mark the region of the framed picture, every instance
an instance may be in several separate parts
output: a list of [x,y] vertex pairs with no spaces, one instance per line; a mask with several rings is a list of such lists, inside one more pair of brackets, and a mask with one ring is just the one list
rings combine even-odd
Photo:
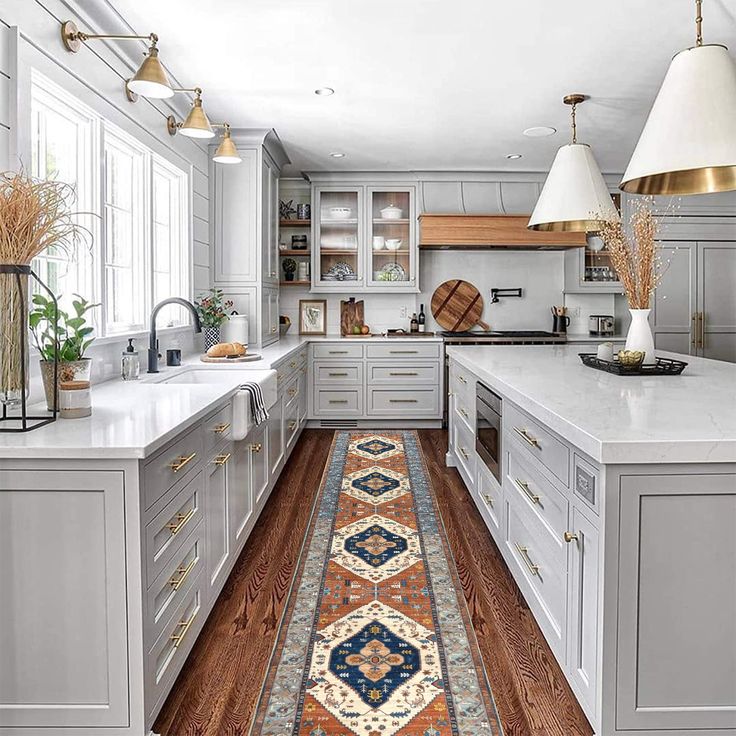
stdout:
[[299,335],[326,335],[326,324],[327,300],[299,300]]

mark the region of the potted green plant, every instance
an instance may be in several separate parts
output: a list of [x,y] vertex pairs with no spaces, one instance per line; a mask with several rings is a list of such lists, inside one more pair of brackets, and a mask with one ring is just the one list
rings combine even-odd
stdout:
[[285,281],[289,281],[289,282],[294,280],[294,275],[297,269],[297,263],[295,259],[291,258],[285,258],[282,263],[282,267],[284,271],[285,275]]
[[200,319],[204,340],[204,347],[205,351],[220,342],[220,327],[228,318],[227,311],[233,307],[233,301],[224,299],[224,291],[212,287],[207,294],[198,297],[195,301],[195,306]]
[[53,405],[53,382],[55,357],[59,362],[58,367],[56,392],[60,383],[75,380],[90,380],[91,370],[91,360],[84,355],[94,339],[92,326],[88,324],[88,313],[99,305],[90,302],[76,293],[72,302],[73,314],[61,309],[56,310],[53,301],[39,293],[32,296],[33,308],[29,315],[29,321],[35,344],[40,356],[41,375],[49,411]]

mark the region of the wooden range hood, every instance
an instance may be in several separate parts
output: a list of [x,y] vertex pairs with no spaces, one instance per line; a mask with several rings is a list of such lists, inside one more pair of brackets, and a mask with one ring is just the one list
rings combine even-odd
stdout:
[[579,232],[549,232],[527,230],[528,215],[489,215],[423,214],[419,217],[420,225],[420,248],[425,249],[444,249],[467,250],[500,249],[532,250],[536,249],[557,250],[586,246],[586,234]]

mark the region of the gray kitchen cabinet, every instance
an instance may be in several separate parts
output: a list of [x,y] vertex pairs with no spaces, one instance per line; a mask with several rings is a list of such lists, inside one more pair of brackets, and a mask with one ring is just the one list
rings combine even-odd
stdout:
[[228,166],[212,163],[210,170],[210,198],[213,214],[211,221],[213,253],[212,264],[214,286],[223,289],[227,297],[235,300],[237,310],[249,316],[250,342],[266,345],[279,339],[278,322],[278,288],[279,276],[278,233],[278,182],[281,169],[289,160],[278,138],[273,131],[256,131],[240,130],[232,133],[242,159],[240,164]]
[[215,598],[221,588],[227,575],[232,552],[230,522],[233,512],[232,506],[233,500],[232,475],[230,462],[233,451],[233,442],[222,444],[215,453],[208,458],[205,468],[206,516],[206,541],[208,582]]
[[736,730],[736,581],[733,577],[733,562],[736,557],[736,476],[729,474],[690,475],[676,474],[620,476],[621,519],[618,529],[619,564],[618,601],[617,674],[616,727],[621,730],[670,729],[681,734],[710,729],[709,733],[733,734]]
[[283,394],[280,390],[277,402],[269,409],[268,431],[268,446],[269,468],[271,476],[277,474],[280,469],[284,456],[284,409],[285,399]]
[[37,467],[25,470],[0,468],[0,591],[0,726],[39,732],[46,728],[67,728],[99,733],[105,728],[127,726],[130,721],[125,520],[123,473],[114,471],[41,469]]
[[232,449],[232,456],[230,460],[230,493],[229,536],[233,547],[237,547],[249,530],[254,511],[254,498],[252,458],[253,436],[261,427],[251,431],[248,438],[235,442]]
[[736,362],[736,241],[699,243],[698,256],[698,310],[701,315],[699,354],[707,358]]
[[251,432],[248,441],[249,449],[251,456],[251,463],[250,490],[252,498],[253,510],[259,510],[267,497],[271,475],[269,471],[269,441],[268,424],[264,423]]

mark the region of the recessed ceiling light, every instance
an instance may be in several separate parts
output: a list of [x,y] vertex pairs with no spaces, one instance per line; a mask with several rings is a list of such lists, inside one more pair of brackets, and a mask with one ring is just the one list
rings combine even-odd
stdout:
[[313,92],[319,96],[329,96],[334,94],[335,90],[329,87],[321,87],[323,88],[318,88]]
[[555,128],[547,126],[536,126],[525,129],[523,133],[525,136],[534,138],[537,137],[545,137],[553,135],[557,132]]
[[329,154],[329,155],[334,158],[342,158],[346,156],[346,154],[341,152],[333,152]]
[[513,160],[520,159],[522,158],[522,154],[510,154],[506,155],[506,159]]

